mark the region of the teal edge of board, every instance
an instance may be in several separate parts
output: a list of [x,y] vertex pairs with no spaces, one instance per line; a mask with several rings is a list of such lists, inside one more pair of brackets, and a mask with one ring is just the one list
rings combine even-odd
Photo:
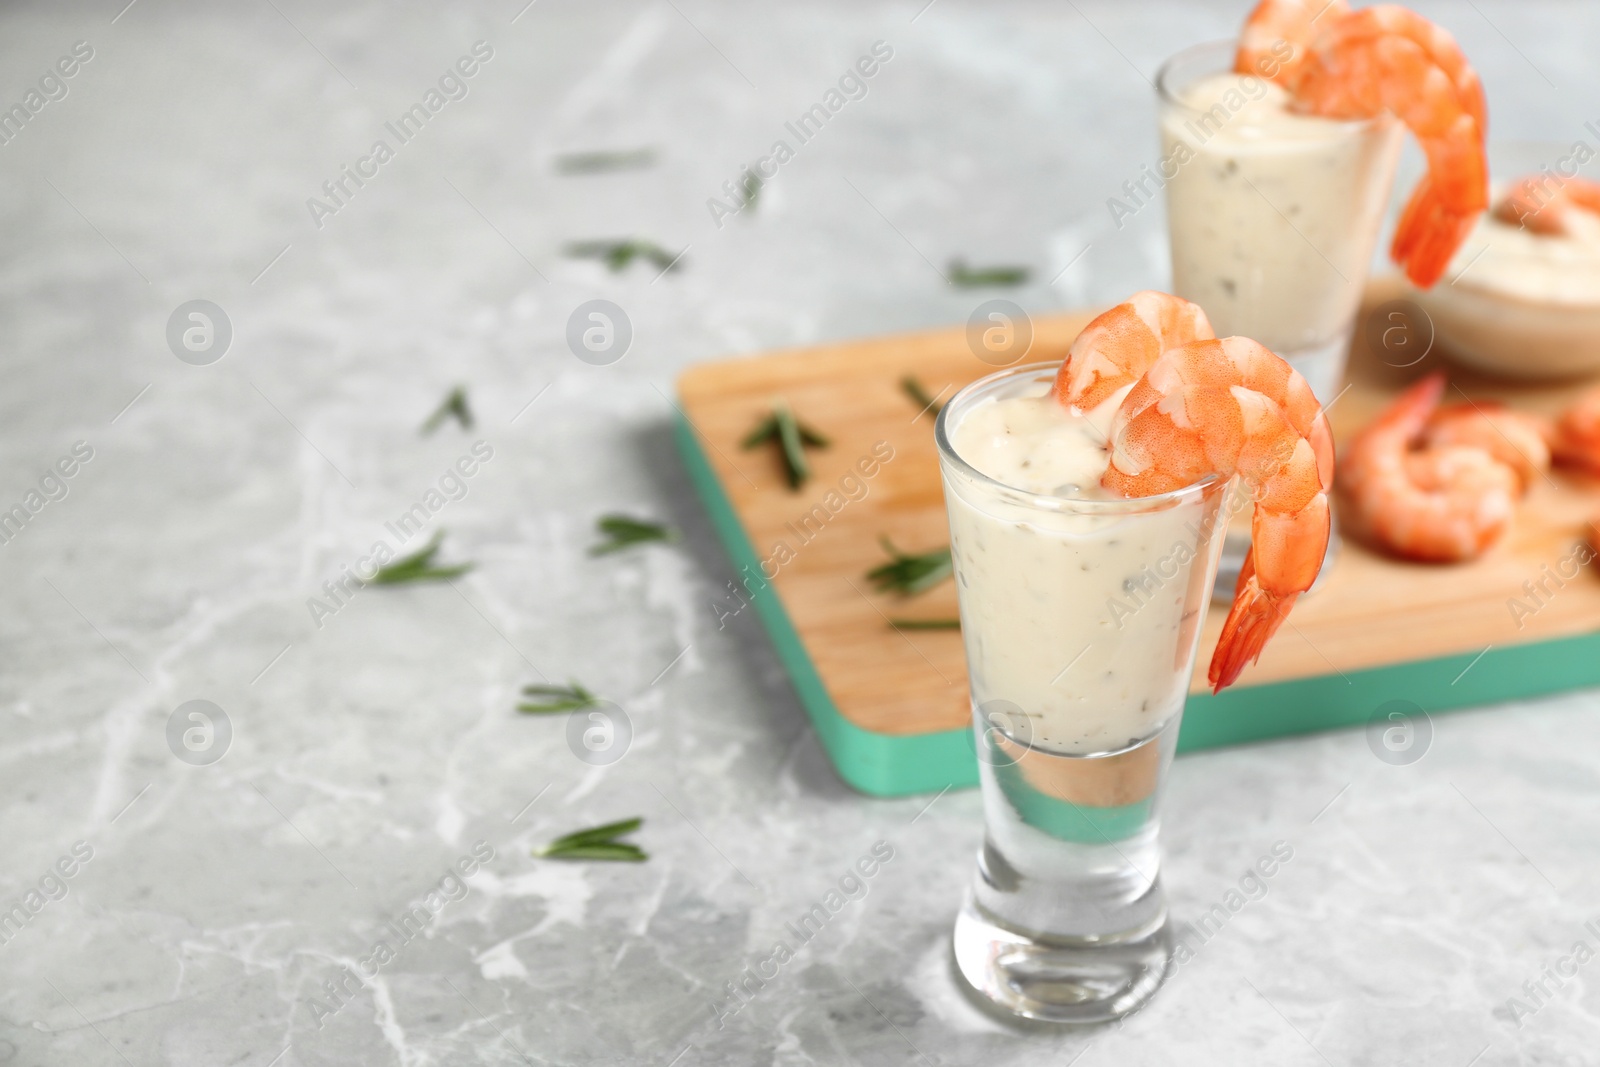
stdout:
[[[1187,701],[1178,744],[1179,753],[1365,724],[1387,701],[1409,700],[1430,713],[1600,684],[1600,632],[1571,637],[1353,672],[1233,689],[1221,694],[1192,694]],[[849,785],[870,795],[895,796],[977,785],[978,773],[970,728],[916,735],[879,734],[853,725],[838,712],[776,593],[760,576],[759,559],[682,411],[676,416],[675,437],[690,476],[739,574],[757,576],[750,596],[836,769]]]

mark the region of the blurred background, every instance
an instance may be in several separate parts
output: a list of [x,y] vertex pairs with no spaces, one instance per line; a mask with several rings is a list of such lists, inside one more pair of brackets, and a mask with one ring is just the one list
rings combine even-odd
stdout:
[[[1561,978],[1532,1019],[1506,1008],[1590,931],[1599,762],[1592,691],[1448,717],[1415,767],[1385,766],[1354,731],[1179,759],[1167,803],[1168,891],[1180,921],[1214,906],[1256,859],[1286,841],[1295,858],[1136,1018],[1098,1031],[1046,1032],[995,1020],[965,1000],[948,968],[947,936],[982,833],[976,792],[876,801],[849,791],[832,771],[753,612],[718,623],[731,572],[672,449],[673,380],[685,366],[714,357],[962,322],[985,296],[946,284],[948,262],[1025,265],[1029,280],[1005,293],[1032,313],[1107,304],[1169,279],[1161,198],[1116,223],[1106,203],[1158,157],[1153,74],[1180,47],[1236,34],[1246,2],[738,3],[699,0],[422,4],[9,2],[0,13],[0,107],[28,113],[0,123],[7,386],[0,423],[0,508],[30,512],[0,547],[7,610],[0,618],[0,904],[26,913],[0,929],[0,1064],[825,1063],[1297,1063],[1559,1064],[1588,1062],[1600,1003],[1586,972]],[[1454,33],[1486,82],[1493,142],[1598,140],[1600,10],[1584,4],[1481,1],[1415,5]],[[868,891],[734,1014],[728,983],[878,841],[894,851]],[[557,722],[515,713],[522,685],[581,680],[627,709],[632,737],[614,764],[585,762]],[[338,583],[428,493],[440,565],[474,564],[452,581],[387,589]],[[742,171],[866,54],[882,59],[862,91],[730,216]],[[576,866],[534,861],[529,850],[572,829],[638,816],[647,863]],[[592,366],[568,346],[569,315],[595,298],[615,303],[632,329],[623,358]],[[590,558],[596,517],[618,511],[657,517],[684,531],[681,545]],[[343,979],[387,937],[395,951],[367,984]],[[433,893],[423,931],[395,934],[395,916]],[[459,385],[471,415],[419,428]],[[637,241],[617,269],[574,244]]]

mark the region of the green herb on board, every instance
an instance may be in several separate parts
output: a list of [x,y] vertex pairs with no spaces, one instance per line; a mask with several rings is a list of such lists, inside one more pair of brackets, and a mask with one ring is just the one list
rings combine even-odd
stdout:
[[898,630],[960,630],[960,620],[956,618],[942,619],[938,618],[920,619],[893,618],[889,620],[891,627]]
[[937,415],[944,405],[927,392],[918,379],[910,375],[901,378],[900,385],[903,392],[916,404],[920,411]]
[[890,562],[878,566],[867,572],[867,577],[879,592],[894,592],[907,597],[924,592],[950,577],[954,568],[949,547],[920,554],[909,554],[899,551],[884,535],[879,541],[891,558]]
[[785,403],[774,406],[773,412],[760,421],[741,443],[743,450],[751,450],[771,441],[777,441],[790,489],[799,489],[810,476],[810,468],[804,451],[806,447],[828,448],[831,443],[829,439],[799,421]]

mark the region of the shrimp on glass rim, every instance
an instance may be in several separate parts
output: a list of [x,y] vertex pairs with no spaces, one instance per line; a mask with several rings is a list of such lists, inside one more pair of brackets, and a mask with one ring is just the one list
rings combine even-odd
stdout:
[[1131,387],[1118,406],[1112,426],[1110,460],[1101,485],[1125,497],[1151,496],[1180,489],[1211,475],[1242,478],[1253,496],[1252,543],[1207,674],[1215,692],[1234,683],[1247,663],[1255,661],[1300,594],[1310,587],[1320,570],[1330,535],[1329,491],[1334,473],[1333,439],[1318,403],[1305,379],[1266,347],[1242,336],[1216,340],[1198,307],[1171,295],[1147,292],[1093,321],[1082,334],[1059,371],[1053,396],[1064,405],[1080,408],[1111,380],[1105,366]]
[[1294,54],[1273,77],[1304,111],[1334,119],[1363,119],[1390,112],[1410,129],[1427,157],[1428,170],[1411,195],[1398,223],[1390,252],[1412,282],[1425,289],[1437,282],[1488,202],[1488,169],[1485,149],[1486,105],[1481,82],[1450,34],[1409,9],[1385,3],[1353,11],[1341,1],[1319,6],[1318,0],[1263,0],[1247,19],[1234,69],[1240,73],[1254,73],[1256,62],[1281,40],[1294,46]]
[[1077,336],[1056,379],[1052,393],[1060,404],[1086,411],[1098,407],[1118,391],[1133,385],[1166,350],[1194,340],[1214,338],[1215,334],[1203,310],[1196,304],[1162,292],[1148,290],[1139,292],[1093,319]]
[[1449,444],[1421,447],[1446,382],[1443,374],[1438,372],[1415,383],[1345,446],[1338,468],[1338,490],[1347,507],[1340,513],[1355,533],[1400,557],[1429,562],[1457,562],[1474,559],[1507,531],[1521,487],[1518,472],[1478,445]]
[[[1309,48],[1319,29],[1351,13],[1347,0],[1262,0],[1248,18],[1241,31],[1234,69],[1240,73],[1273,72],[1268,77],[1291,92],[1306,61]],[[1281,59],[1281,44],[1290,45],[1291,53],[1288,60]]]

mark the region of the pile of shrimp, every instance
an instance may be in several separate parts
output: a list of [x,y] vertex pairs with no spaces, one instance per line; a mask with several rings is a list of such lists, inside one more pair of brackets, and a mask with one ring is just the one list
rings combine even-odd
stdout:
[[1243,478],[1253,495],[1252,545],[1207,673],[1215,692],[1233,683],[1281,624],[1300,593],[1309,588],[1320,570],[1330,535],[1329,493],[1334,473],[1333,441],[1321,408],[1304,378],[1265,346],[1242,336],[1218,339],[1199,306],[1163,292],[1144,291],[1096,318],[1077,337],[1055,379],[1052,394],[1062,406],[1087,412],[1125,391],[1112,424],[1109,464],[1101,485],[1125,497],[1151,496],[1184,488],[1210,475]]
[[1409,9],[1385,3],[1353,11],[1345,0],[1262,0],[1246,21],[1236,55],[1235,70],[1243,74],[1271,71],[1270,78],[1288,92],[1298,108],[1330,118],[1357,119],[1392,113],[1410,129],[1428,159],[1428,172],[1414,190],[1396,228],[1390,255],[1415,285],[1426,289],[1438,281],[1488,202],[1488,169],[1485,151],[1486,107],[1482,84],[1449,33]]
[[[1497,543],[1510,528],[1518,500],[1557,463],[1578,468],[1600,478],[1600,388],[1585,394],[1556,421],[1484,400],[1439,406],[1447,380],[1437,372],[1414,383],[1380,415],[1346,444],[1338,465],[1338,488],[1344,527],[1379,548],[1404,559],[1443,563],[1473,560]],[[1600,523],[1590,524],[1590,538],[1600,552]]]

